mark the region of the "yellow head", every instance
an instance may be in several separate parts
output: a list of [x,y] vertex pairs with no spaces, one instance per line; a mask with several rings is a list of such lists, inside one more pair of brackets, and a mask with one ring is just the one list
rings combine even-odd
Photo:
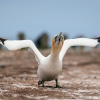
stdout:
[[60,34],[53,37],[52,42],[52,53],[59,53],[60,52],[64,42],[64,38],[62,34],[62,32],[60,32]]

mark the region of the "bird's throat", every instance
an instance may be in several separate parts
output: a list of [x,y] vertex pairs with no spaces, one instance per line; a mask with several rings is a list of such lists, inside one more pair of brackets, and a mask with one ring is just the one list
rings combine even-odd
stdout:
[[51,52],[52,57],[56,59],[57,58],[59,58],[60,49],[58,48],[59,49],[55,48],[53,48],[52,47]]

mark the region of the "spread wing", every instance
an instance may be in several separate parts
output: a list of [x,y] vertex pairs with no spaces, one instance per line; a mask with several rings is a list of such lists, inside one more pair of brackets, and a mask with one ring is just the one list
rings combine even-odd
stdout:
[[100,39],[100,37],[93,39],[86,38],[82,38],[72,39],[65,40],[61,51],[59,56],[60,56],[61,61],[62,60],[65,54],[69,47],[70,48],[72,46],[84,46],[95,47],[98,43],[99,45]]
[[28,47],[32,49],[34,53],[36,58],[37,58],[38,62],[38,63],[42,60],[43,60],[44,57],[39,51],[36,47],[34,43],[30,40],[8,40],[1,38],[0,39],[0,44],[4,45],[8,50],[18,50],[19,49]]

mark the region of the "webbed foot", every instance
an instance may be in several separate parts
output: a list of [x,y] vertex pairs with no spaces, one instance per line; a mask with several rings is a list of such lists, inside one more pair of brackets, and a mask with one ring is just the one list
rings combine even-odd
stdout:
[[41,82],[39,79],[38,84],[39,85],[43,84],[42,85],[43,88],[44,86],[44,81],[42,80]]

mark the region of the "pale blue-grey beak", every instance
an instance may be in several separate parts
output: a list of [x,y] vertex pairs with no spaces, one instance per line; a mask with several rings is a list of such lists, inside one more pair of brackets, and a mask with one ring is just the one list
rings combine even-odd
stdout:
[[56,41],[58,41],[58,45],[60,43],[62,35],[62,33],[61,31],[59,35],[57,35],[57,37]]

